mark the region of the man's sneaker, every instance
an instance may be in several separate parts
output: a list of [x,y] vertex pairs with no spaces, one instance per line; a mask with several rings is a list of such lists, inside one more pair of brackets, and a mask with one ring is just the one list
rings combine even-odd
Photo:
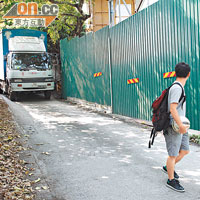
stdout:
[[166,186],[178,192],[185,192],[184,188],[180,185],[179,181],[174,179],[170,180],[168,179]]
[[[177,181],[179,179],[179,175],[174,171],[174,177]],[[162,171],[166,173],[167,174],[168,174],[167,169],[167,167],[165,166],[163,166]]]

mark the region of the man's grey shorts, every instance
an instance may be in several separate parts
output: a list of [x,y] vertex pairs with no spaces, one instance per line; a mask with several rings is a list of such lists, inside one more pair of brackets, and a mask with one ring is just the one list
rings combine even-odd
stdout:
[[168,153],[169,156],[178,156],[180,150],[184,150],[189,151],[189,137],[188,133],[182,134],[176,132],[171,128],[173,127],[169,127],[168,129],[164,131],[165,140],[166,142],[166,146]]

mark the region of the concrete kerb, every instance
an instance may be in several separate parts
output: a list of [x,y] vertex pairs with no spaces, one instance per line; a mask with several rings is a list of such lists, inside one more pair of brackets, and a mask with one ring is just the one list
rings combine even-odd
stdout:
[[[151,121],[143,120],[129,117],[115,114],[112,114],[112,109],[110,106],[102,105],[84,100],[79,99],[71,97],[68,97],[66,101],[69,103],[75,104],[82,108],[95,112],[97,112],[101,114],[106,114],[104,115],[109,116],[115,119],[118,119],[124,121],[128,123],[131,123],[135,125],[139,125],[145,128],[151,129],[153,127]],[[189,129],[189,134],[190,136],[195,135],[200,136],[200,131],[195,130],[191,129]]]

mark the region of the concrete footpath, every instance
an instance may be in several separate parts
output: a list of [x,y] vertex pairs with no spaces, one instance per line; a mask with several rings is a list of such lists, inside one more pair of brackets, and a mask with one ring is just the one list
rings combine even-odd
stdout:
[[186,157],[176,166],[176,170],[180,177],[180,181],[186,191],[185,193],[178,193],[166,187],[167,175],[161,171],[162,165],[164,165],[167,157],[165,146],[164,138],[160,133],[156,138],[154,146],[148,150],[148,144],[150,128],[141,126],[137,123],[126,122],[115,117],[107,116],[83,109],[76,105],[72,105],[64,101],[53,100],[47,101],[40,98],[36,100],[33,98],[14,103],[3,97],[12,111],[17,122],[25,134],[29,136],[27,141],[37,170],[37,176],[41,176],[41,184],[47,184],[49,189],[45,191],[39,191],[37,200],[43,199],[50,200],[167,200],[171,199],[192,200],[200,200],[200,147],[193,144],[190,145],[191,153]]

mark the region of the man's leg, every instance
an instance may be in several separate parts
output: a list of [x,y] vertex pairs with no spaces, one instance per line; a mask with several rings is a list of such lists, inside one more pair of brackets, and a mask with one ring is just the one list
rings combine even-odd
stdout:
[[179,181],[175,180],[174,177],[174,170],[176,159],[178,157],[174,156],[169,156],[168,155],[167,164],[168,180],[166,186],[174,190],[179,192],[183,192],[185,191],[184,188],[180,185]]
[[180,150],[179,153],[180,154],[176,157],[175,164],[179,162],[183,157],[189,153],[189,150]]
[[176,159],[176,162],[174,163],[178,163],[183,157],[189,153],[189,137],[188,133],[184,134],[183,133],[181,144],[180,150],[181,149],[179,152],[179,154]]
[[170,180],[174,179],[174,170],[176,159],[178,157],[172,156],[168,156],[167,163],[166,162],[167,166],[167,170],[169,179]]
[[166,162],[167,167],[163,167],[164,171],[168,173],[168,180],[166,186],[176,191],[180,192],[184,192],[184,188],[180,185],[179,181],[176,180],[174,176],[175,176],[175,172],[174,171],[176,160],[178,161],[177,156],[179,156],[179,152],[180,154],[179,160],[183,157],[182,154],[183,153],[178,151],[183,148],[181,148],[181,143],[182,135],[175,132],[174,131],[170,126],[167,131],[168,132],[165,136],[166,145],[168,153],[167,164]]

